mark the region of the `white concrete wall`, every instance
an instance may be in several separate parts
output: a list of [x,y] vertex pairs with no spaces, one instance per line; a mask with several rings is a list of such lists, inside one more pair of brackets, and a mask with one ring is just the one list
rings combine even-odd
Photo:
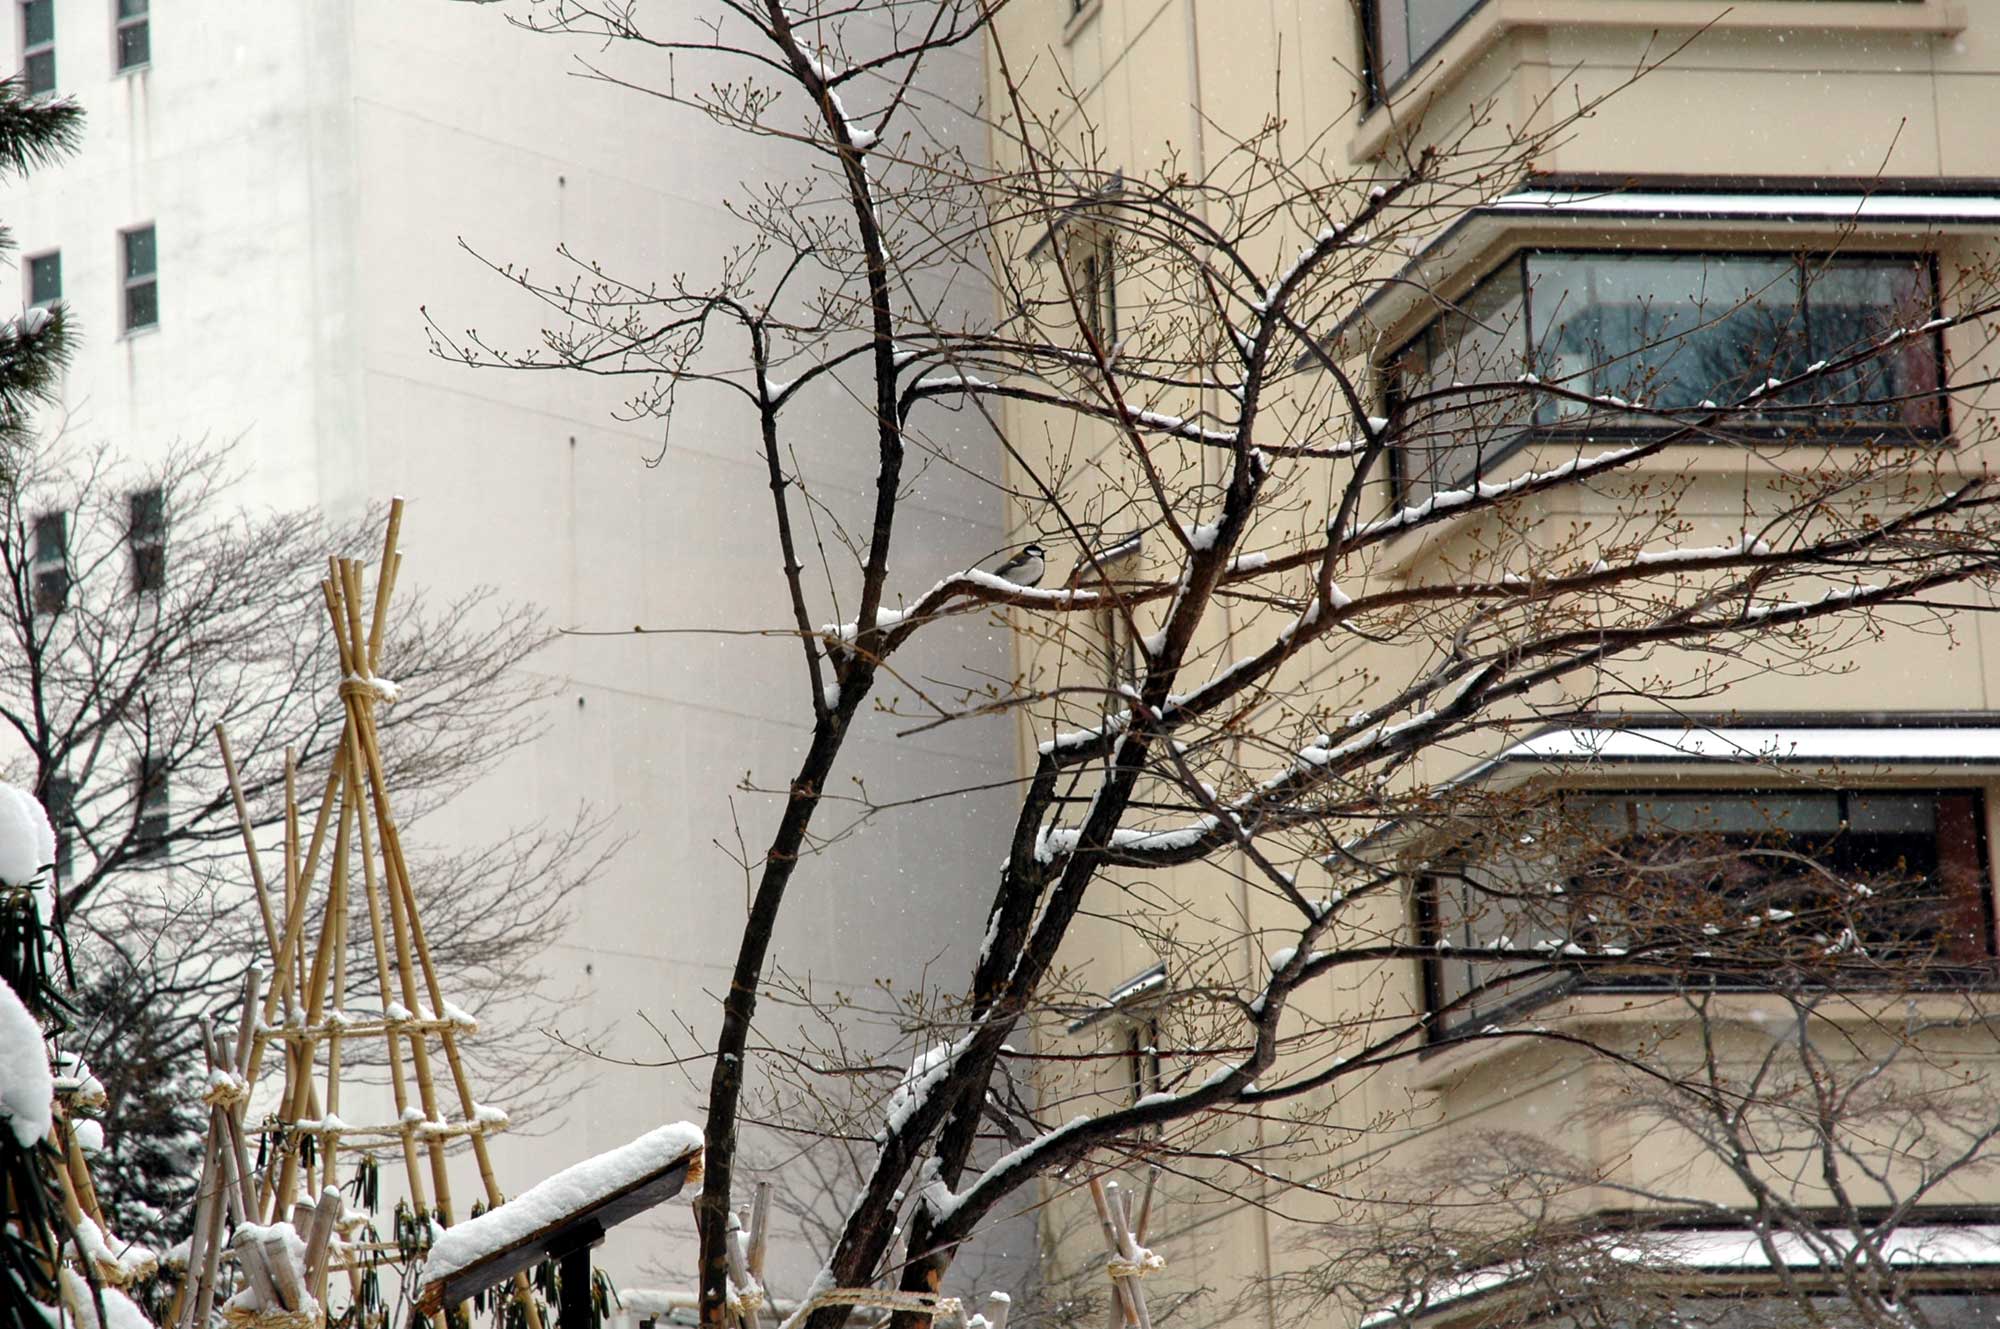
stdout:
[[[612,419],[622,388],[573,377],[474,373],[430,356],[418,308],[511,345],[532,344],[539,313],[457,246],[555,272],[557,245],[653,277],[708,267],[733,235],[722,192],[783,164],[689,112],[573,77],[581,46],[512,30],[494,9],[429,0],[331,0],[254,6],[203,0],[158,7],[149,71],[112,77],[108,3],[58,0],[58,80],[90,113],[88,144],[76,158],[0,195],[24,254],[61,245],[66,293],[86,335],[63,395],[79,430],[145,452],[182,436],[242,437],[246,503],[322,504],[337,517],[396,492],[407,496],[405,579],[445,592],[490,582],[568,627],[787,625],[768,495],[751,416],[690,400],[661,461],[659,426]],[[735,791],[744,773],[782,789],[807,738],[810,714],[797,644],[782,638],[654,636],[564,640],[537,663],[566,681],[540,741],[414,835],[476,843],[519,821],[564,818],[582,801],[612,811],[630,843],[550,948],[548,964],[576,1032],[612,1028],[609,1049],[638,1059],[665,1055],[639,1014],[710,1037],[745,907],[743,877],[710,841],[733,842],[732,808],[753,848],[775,820],[777,801]],[[880,978],[906,988],[942,953],[966,973],[1004,842],[1006,799],[989,792],[887,818],[802,871],[777,954],[790,973],[862,995]],[[707,1074],[597,1066],[562,1118],[522,1123],[497,1148],[501,1182],[511,1189],[671,1118],[698,1117]],[[882,799],[1011,776],[1011,730],[1000,720],[891,744],[892,721],[865,717],[844,766]],[[913,593],[1001,544],[998,495],[974,474],[932,465],[904,507],[894,588]],[[876,465],[866,416],[829,392],[813,403],[807,463],[823,501],[859,513]],[[162,318],[157,332],[117,337],[116,230],[149,219],[159,227]],[[659,1218],[669,1234],[624,1230],[602,1254],[618,1281],[643,1284],[694,1264],[683,1209]],[[1005,671],[1005,638],[976,622],[912,662],[918,675]],[[968,424],[958,460],[975,471],[994,469],[994,446]],[[971,91],[980,78],[976,52],[941,66],[941,77]],[[0,34],[7,59],[18,59],[18,26]],[[480,1091],[504,1106],[507,1085]]]

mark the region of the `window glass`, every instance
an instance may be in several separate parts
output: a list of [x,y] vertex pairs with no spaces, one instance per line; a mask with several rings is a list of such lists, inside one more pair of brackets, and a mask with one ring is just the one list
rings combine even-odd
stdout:
[[148,757],[133,764],[138,810],[132,851],[136,857],[149,858],[163,856],[166,851],[165,841],[170,829],[170,810],[171,804],[166,763],[162,758]]
[[121,71],[132,69],[150,62],[149,7],[148,0],[119,0],[116,30],[117,52],[117,68]]
[[35,608],[38,613],[55,614],[66,608],[70,585],[67,539],[67,514],[61,510],[39,514],[33,524],[33,583]]
[[28,272],[29,300],[30,305],[47,305],[61,298],[62,292],[61,269],[61,257],[59,251],[30,257],[27,261]]
[[24,73],[27,91],[33,96],[55,91],[56,81],[53,12],[53,0],[24,0],[21,9],[23,39]]
[[[1788,377],[1806,367],[1806,346],[1798,308],[1798,269],[1790,259],[1753,256],[1687,256],[1536,253],[1527,259],[1534,316],[1535,370],[1542,379],[1591,395],[1670,407],[1691,407],[1707,399],[1740,399],[1769,377]],[[1544,404],[1542,419],[1582,412],[1582,403]]]
[[163,492],[156,487],[131,493],[128,497],[128,540],[132,561],[134,591],[157,592],[163,588],[165,579],[166,515]]
[[[1471,1028],[1561,990],[1655,987],[1695,982],[1714,987],[1748,987],[1785,972],[1810,983],[1828,978],[1828,957],[1840,957],[1842,983],[1935,985],[1992,979],[1994,947],[1981,838],[1981,798],[1974,791],[1884,790],[1880,791],[1684,791],[1575,795],[1566,805],[1509,818],[1506,832],[1483,832],[1429,883],[1425,927],[1434,950],[1427,984],[1443,1030]],[[1723,933],[1749,945],[1760,971],[1690,976],[1689,963]],[[1538,951],[1545,959],[1501,961],[1467,958],[1468,948],[1495,948],[1504,937],[1507,949]],[[1563,964],[1563,955],[1582,953],[1596,960]]]
[[122,233],[125,298],[125,328],[129,330],[156,325],[159,320],[156,241],[155,227],[148,226]]
[[[1462,485],[1515,439],[1525,422],[1525,402],[1515,393],[1456,393],[1453,386],[1515,379],[1524,371],[1524,304],[1519,265],[1511,262],[1470,292],[1414,345],[1402,376],[1402,393],[1411,406],[1401,422],[1400,453],[1404,483],[1421,495]],[[1423,395],[1442,391],[1447,395],[1428,401]]]
[[[1811,269],[1805,274],[1805,298],[1813,361],[1835,361],[1879,343],[1894,330],[1920,327],[1935,314],[1928,262],[1844,258]],[[1893,351],[1831,373],[1812,396],[1825,403],[1868,403],[1858,412],[1869,419],[1902,424],[1919,430],[1940,427],[1938,344],[1934,336],[1903,336]]]
[[[1935,278],[1928,257],[1847,257],[1801,261],[1793,256],[1532,251],[1495,273],[1404,347],[1392,373],[1392,401],[1413,407],[1400,422],[1397,462],[1403,502],[1422,501],[1436,491],[1464,486],[1519,446],[1530,424],[1646,430],[1666,423],[1628,405],[1673,410],[1699,409],[1704,402],[1755,403],[1730,423],[1773,431],[1893,428],[1931,435],[1944,428],[1939,338],[1918,332],[1936,310]],[[1576,400],[1540,394],[1532,406],[1524,393],[1459,394],[1428,402],[1423,396],[1459,384],[1512,381],[1525,372],[1584,397]],[[1757,399],[1762,386],[1871,349],[1879,352],[1785,393]]]
[[1371,96],[1379,100],[1385,91],[1399,82],[1485,0],[1367,0]]

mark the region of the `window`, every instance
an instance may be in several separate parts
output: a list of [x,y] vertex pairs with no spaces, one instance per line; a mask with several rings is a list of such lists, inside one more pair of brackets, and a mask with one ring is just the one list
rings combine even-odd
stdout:
[[1482,4],[1484,0],[1365,0],[1364,33],[1367,88],[1371,101],[1379,101]]
[[124,298],[124,328],[127,332],[157,325],[159,318],[157,288],[157,260],[155,227],[148,225],[121,233]]
[[26,90],[31,95],[52,94],[56,89],[55,34],[53,15],[53,0],[24,0],[21,5],[22,45]]
[[[1402,348],[1391,364],[1391,407],[1401,413],[1396,473],[1406,502],[1465,485],[1515,450],[1532,432],[1588,423],[1592,433],[1659,429],[1661,417],[1623,412],[1625,403],[1641,403],[1651,411],[1698,413],[1710,401],[1743,402],[1770,377],[1785,378],[1878,343],[1892,330],[1920,327],[1938,307],[1934,264],[1926,255],[1795,257],[1774,255],[1529,250],[1513,257]],[[1941,337],[1935,333],[1900,338],[1891,348],[1732,421],[1732,428],[1860,436],[1936,437],[1943,429]],[[1518,379],[1525,374],[1599,400],[1601,405],[1505,392],[1459,394],[1453,385]]]
[[131,554],[134,591],[142,593],[158,592],[163,589],[165,580],[166,534],[167,517],[162,489],[156,487],[131,493],[128,497],[129,510],[127,540]]
[[61,256],[58,250],[32,256],[26,260],[28,297],[30,307],[49,306],[62,297],[62,279]]
[[[1113,694],[1123,688],[1136,687],[1142,674],[1139,650],[1129,615],[1134,607],[1108,603],[1094,611],[1098,649],[1101,653],[1106,686]],[[1098,581],[1091,562],[1086,560],[1079,568],[1079,579],[1085,586],[1110,591],[1137,577],[1136,560],[1142,549],[1142,536],[1133,535],[1094,553],[1094,568],[1101,571],[1102,581]],[[1122,710],[1122,702],[1106,704]]]
[[123,72],[147,65],[150,61],[149,0],[117,0],[117,15],[115,29],[117,70]]
[[57,775],[48,781],[45,805],[56,839],[55,876],[58,883],[67,883],[72,879],[75,814],[76,782],[67,776]]
[[170,826],[170,803],[167,772],[164,760],[156,757],[148,757],[135,762],[133,770],[137,800],[137,817],[134,830],[133,854],[142,858],[156,858],[164,855]]
[[[1505,841],[1489,834],[1438,869],[1421,895],[1419,925],[1434,953],[1425,976],[1427,997],[1443,1031],[1482,1025],[1521,1006],[1563,992],[1654,988],[1695,982],[1719,988],[1751,988],[1786,970],[1811,981],[1837,959],[1843,974],[1865,983],[1938,985],[1986,980],[1993,975],[1994,929],[1982,840],[1983,798],[1970,790],[1874,789],[1870,790],[1674,791],[1576,794],[1546,812],[1506,818]],[[1740,956],[1747,929],[1761,972],[1692,976],[1719,936]],[[1504,943],[1506,949],[1544,952],[1546,961],[1489,961],[1454,953]],[[1564,955],[1593,955],[1600,962],[1563,967]]]
[[1123,1031],[1122,1057],[1124,1064],[1128,1102],[1135,1104],[1148,1095],[1159,1092],[1161,1081],[1161,1060],[1159,1050],[1159,1023],[1156,1017],[1127,1023]]
[[1099,235],[1089,239],[1080,263],[1077,295],[1083,311],[1085,325],[1104,354],[1109,355],[1116,346],[1118,337],[1114,250],[1109,235]]
[[70,574],[68,562],[67,512],[56,510],[35,516],[32,528],[33,554],[32,564],[33,600],[36,613],[55,614],[66,608],[70,583]]

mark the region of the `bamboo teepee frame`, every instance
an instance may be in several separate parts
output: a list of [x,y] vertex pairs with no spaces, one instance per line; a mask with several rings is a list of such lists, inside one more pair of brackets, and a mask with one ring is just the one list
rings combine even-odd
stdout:
[[[275,903],[227,735],[215,728],[271,960],[269,988],[254,967],[247,976],[236,1047],[211,1036],[211,1124],[196,1231],[175,1325],[204,1325],[215,1280],[224,1207],[238,1225],[291,1221],[308,1243],[305,1292],[323,1305],[326,1279],[337,1267],[357,1286],[366,1248],[335,1236],[342,1157],[400,1149],[410,1203],[448,1227],[456,1218],[445,1152],[450,1140],[469,1140],[488,1207],[502,1203],[485,1136],[508,1125],[505,1113],[476,1102],[458,1040],[477,1023],[446,999],[428,943],[394,813],[377,733],[376,709],[397,699],[397,685],[378,674],[384,631],[402,557],[397,549],[404,503],[392,501],[371,606],[366,608],[362,562],[331,556],[321,588],[340,665],[344,729],[308,836],[302,836],[295,753],[286,751],[282,897]],[[383,1041],[397,1120],[356,1126],[340,1119],[343,1052],[354,1043]],[[358,874],[382,1011],[373,1017],[350,1016],[345,1009],[353,892]],[[284,1075],[274,1121],[264,1126],[266,1165],[252,1177],[243,1112],[274,1046]],[[291,1325],[299,1300],[277,1287],[277,1303],[261,1323]],[[524,1274],[514,1284],[530,1329],[541,1326]],[[242,1258],[245,1275],[261,1292],[255,1255]],[[306,935],[315,903],[320,906],[319,934],[309,947]],[[449,1074],[448,1097],[433,1074],[439,1053]]]

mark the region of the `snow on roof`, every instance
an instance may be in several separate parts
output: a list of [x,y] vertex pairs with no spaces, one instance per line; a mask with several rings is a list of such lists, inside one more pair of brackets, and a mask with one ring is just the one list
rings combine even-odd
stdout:
[[[1690,1271],[1750,1273],[1768,1272],[1773,1266],[1760,1235],[1746,1227],[1655,1232],[1597,1246],[1598,1254],[1631,1265],[1651,1265],[1663,1272]],[[1889,1264],[1904,1268],[1951,1269],[2000,1267],[2000,1225],[1924,1225],[1899,1227],[1876,1237]],[[1360,1329],[1374,1329],[1407,1318],[1424,1316],[1528,1278],[1530,1272],[1520,1263],[1486,1267],[1436,1282],[1417,1299],[1376,1312],[1362,1320]],[[1769,1234],[1782,1266],[1795,1271],[1823,1268],[1824,1251],[1788,1231]],[[1855,1244],[1851,1234],[1823,1229],[1817,1239],[1843,1256]]]
[[51,1108],[54,1086],[40,1026],[10,985],[0,980],[0,1116],[7,1119],[19,1144],[29,1148],[47,1135],[52,1124]]
[[1665,219],[1719,217],[1780,220],[1833,220],[1872,223],[1903,221],[2000,221],[2000,196],[1950,194],[1706,192],[1702,191],[1524,190],[1494,200],[1482,206],[1493,211],[1575,214],[1651,215]]
[[702,1147],[704,1137],[696,1125],[682,1122],[664,1125],[624,1145],[553,1174],[521,1194],[479,1216],[448,1228],[432,1247],[424,1265],[424,1282],[436,1284],[490,1255],[517,1244],[626,1189]]
[[1890,726],[1653,726],[1551,729],[1522,740],[1499,754],[1500,761],[1708,761],[1947,764],[2000,763],[2000,727],[1932,725]]

